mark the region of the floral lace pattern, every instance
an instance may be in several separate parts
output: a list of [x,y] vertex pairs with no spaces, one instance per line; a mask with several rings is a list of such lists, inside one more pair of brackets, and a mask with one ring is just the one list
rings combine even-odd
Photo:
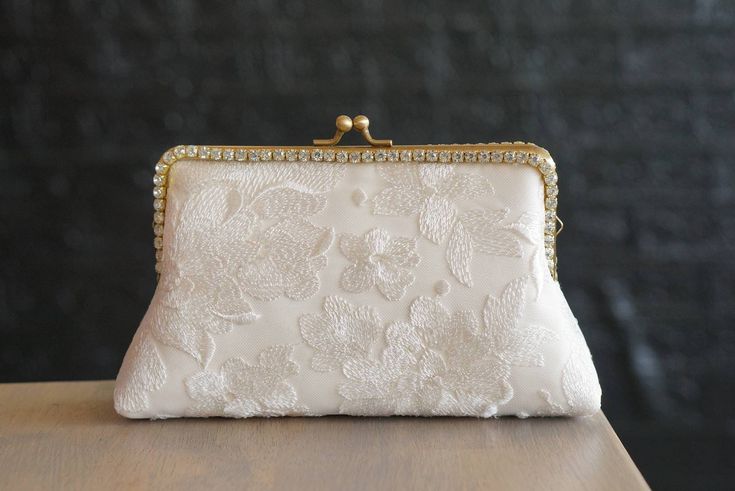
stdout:
[[[314,226],[307,218],[321,211],[326,207],[326,193],[344,172],[344,167],[305,167],[304,171],[295,176],[285,167],[264,166],[261,177],[242,185],[231,181],[204,182],[171,218],[178,231],[170,248],[171,257],[160,281],[161,308],[156,310],[152,324],[153,336],[161,342],[191,355],[205,368],[214,354],[214,335],[230,332],[235,327],[251,323],[258,318],[246,297],[269,301],[282,296],[295,300],[304,300],[318,292],[320,282],[318,274],[327,264],[326,253],[334,239],[334,229]],[[185,215],[188,220],[178,220]]]
[[226,416],[231,417],[276,416],[302,414],[307,410],[298,401],[296,390],[286,379],[299,373],[299,366],[291,360],[293,348],[289,346],[273,346],[260,353],[256,364],[251,365],[239,358],[232,358],[224,362],[219,371],[203,370],[192,375],[185,380],[187,393],[195,403],[188,411],[189,416]]
[[517,257],[522,256],[523,250],[521,240],[533,241],[535,235],[528,225],[534,218],[526,213],[516,222],[504,223],[509,213],[507,209],[492,211],[477,209],[462,211],[459,206],[459,201],[476,199],[494,193],[494,188],[487,178],[483,175],[456,172],[453,166],[442,164],[427,164],[419,166],[406,164],[377,165],[378,173],[391,185],[373,198],[373,212],[377,215],[399,216],[418,215],[418,222],[421,235],[435,244],[441,244],[447,237],[446,260],[451,272],[459,282],[468,287],[473,285],[471,265],[475,252],[484,254]]
[[[509,401],[514,395],[509,380],[512,366],[543,366],[542,346],[554,335],[547,328],[523,324],[521,320],[524,309],[527,278],[523,277],[510,283],[498,298],[488,296],[480,323],[472,311],[462,310],[451,313],[436,298],[420,297],[411,302],[408,321],[396,321],[383,328],[379,317],[372,307],[352,305],[340,297],[328,297],[325,301],[323,314],[306,314],[299,319],[302,337],[315,351],[311,366],[320,371],[334,370],[340,366],[348,381],[339,387],[339,394],[345,399],[339,411],[346,414],[371,415],[403,414],[408,415],[435,415],[458,414],[488,417],[496,414],[499,406]],[[374,345],[380,332],[386,343],[378,356]]]
[[364,292],[376,286],[386,299],[393,301],[400,299],[405,293],[407,287],[414,283],[415,277],[411,269],[420,263],[420,258],[416,251],[416,240],[402,237],[392,238],[386,230],[376,228],[371,230],[361,237],[351,234],[342,234],[340,241],[340,248],[344,256],[353,263],[343,271],[341,278],[341,285],[345,291],[355,293]]
[[589,350],[557,284],[553,283],[542,239],[544,218],[535,199],[545,191],[528,181],[498,180],[502,197],[514,193],[510,208],[493,209],[492,167],[396,162],[354,167],[360,174],[345,176],[344,155],[331,162],[303,162],[304,156],[294,151],[289,158],[300,163],[271,161],[252,164],[181,162],[176,174],[168,174],[164,198],[166,235],[157,232],[157,269],[161,274],[153,302],[126,356],[115,388],[115,408],[128,417],[214,416],[240,417],[338,413],[361,415],[465,415],[469,416],[591,414],[599,408],[600,390]]

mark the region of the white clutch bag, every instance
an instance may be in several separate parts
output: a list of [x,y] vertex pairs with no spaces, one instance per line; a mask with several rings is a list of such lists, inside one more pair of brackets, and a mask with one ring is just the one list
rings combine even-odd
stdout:
[[[543,416],[592,414],[600,408],[601,391],[588,347],[556,280],[557,172],[549,153],[536,145],[519,143],[456,145],[400,146],[370,137],[367,118],[339,116],[335,137],[307,147],[227,147],[179,146],[165,152],[154,174],[154,239],[159,280],[152,302],[136,333],[118,375],[114,396],[116,412],[129,418],[356,415]],[[359,147],[336,147],[342,134],[353,129],[362,132],[370,145]]]

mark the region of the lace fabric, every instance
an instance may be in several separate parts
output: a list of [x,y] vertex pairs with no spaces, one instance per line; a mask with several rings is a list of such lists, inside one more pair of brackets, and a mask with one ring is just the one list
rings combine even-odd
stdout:
[[161,277],[156,293],[121,367],[115,393],[115,409],[127,417],[227,416],[232,417],[335,414],[372,415],[586,415],[599,410],[601,391],[587,345],[558,285],[551,277],[543,256],[543,182],[534,170],[523,166],[401,163],[360,164],[268,162],[241,165],[182,159],[170,172]]

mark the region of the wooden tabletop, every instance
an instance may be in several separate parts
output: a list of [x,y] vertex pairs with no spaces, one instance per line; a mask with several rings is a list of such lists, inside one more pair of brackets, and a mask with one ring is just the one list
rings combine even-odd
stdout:
[[483,420],[464,418],[356,418],[352,417],[131,421],[118,416],[112,408],[113,381],[15,384],[0,384],[0,489],[237,489],[597,489],[649,489],[603,414],[584,419],[513,419]]

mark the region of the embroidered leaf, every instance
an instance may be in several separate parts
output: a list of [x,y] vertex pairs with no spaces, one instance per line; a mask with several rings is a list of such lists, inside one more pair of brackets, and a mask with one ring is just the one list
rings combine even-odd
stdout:
[[377,215],[401,216],[412,215],[418,213],[425,197],[422,193],[420,188],[409,186],[404,184],[386,188],[373,198],[373,213]]
[[153,340],[146,332],[142,332],[134,339],[121,367],[117,385],[114,394],[115,407],[117,411],[132,414],[145,411],[150,405],[150,393],[159,390],[165,383],[167,372]]
[[264,219],[298,217],[305,217],[313,215],[323,210],[326,205],[326,195],[304,192],[288,187],[279,187],[266,190],[257,197],[251,204],[252,210]]
[[551,340],[555,338],[552,332],[541,326],[531,324],[523,326],[517,326],[510,338],[511,343],[502,356],[514,366],[544,366],[544,358],[542,350],[542,346]]
[[477,199],[494,194],[494,189],[487,177],[476,174],[455,173],[450,179],[448,179],[442,189],[446,196],[450,198]]
[[526,277],[520,277],[510,282],[504,289],[498,299],[489,295],[483,312],[486,331],[485,335],[489,337],[494,352],[503,353],[512,348],[514,342],[513,333],[523,312],[523,307],[525,299]]
[[511,282],[503,291],[500,298],[488,297],[484,312],[485,322],[493,352],[510,364],[516,366],[543,366],[544,360],[542,349],[542,345],[554,338],[553,333],[544,327],[531,324],[524,324],[520,323],[525,303],[525,293],[528,277],[521,277]]
[[600,407],[601,391],[595,368],[593,364],[591,354],[585,342],[573,348],[569,358],[565,364],[562,374],[562,386],[564,395],[573,415],[588,415],[597,411]]
[[456,216],[456,211],[454,205],[444,197],[434,194],[424,201],[421,208],[419,216],[419,229],[424,237],[437,244],[441,243],[446,237],[454,224]]
[[305,191],[316,193],[324,193],[332,190],[343,178],[346,172],[347,165],[336,163],[322,163],[314,162],[300,163],[297,165],[288,162],[281,165],[284,172],[284,176],[283,180]]
[[154,313],[151,329],[152,335],[159,341],[164,344],[180,350],[190,355],[204,368],[209,362],[214,351],[214,342],[207,329],[217,330],[218,322],[206,315],[207,305],[194,300],[179,309],[174,309],[161,306]]
[[[175,205],[166,214],[167,221],[178,232],[173,236],[171,253],[176,256],[180,255],[195,254],[203,250],[210,250],[218,245],[218,237],[223,225],[243,212],[245,213],[243,227],[246,233],[250,231],[254,223],[243,208],[243,199],[239,190],[230,186],[223,186],[221,182],[214,181],[198,186],[178,210]],[[227,228],[226,234],[238,231],[236,227]],[[205,208],[208,213],[201,213]]]
[[599,382],[589,349],[577,321],[565,300],[561,298],[564,315],[563,325],[567,341],[571,346],[570,355],[564,366],[562,374],[562,388],[568,405],[573,415],[588,415],[598,411],[600,406],[601,392]]
[[465,286],[472,287],[473,283],[471,273],[471,265],[473,257],[473,245],[472,238],[466,230],[462,221],[458,221],[454,227],[449,239],[445,255],[450,270],[457,280]]
[[462,215],[461,219],[469,231],[475,232],[484,228],[487,227],[495,228],[500,226],[502,221],[505,220],[509,213],[509,209],[490,210],[480,209],[475,209],[467,212]]
[[394,186],[405,186],[411,188],[415,188],[421,185],[415,165],[403,163],[378,164],[376,165],[377,172],[380,176]]
[[429,164],[416,165],[421,183],[428,188],[435,190],[445,191],[443,190],[455,175],[453,167],[443,164]]
[[520,257],[522,251],[517,232],[506,226],[500,224],[508,214],[508,209],[491,211],[473,210],[462,215],[461,221],[472,238],[472,245],[477,252],[485,254],[514,257]]

